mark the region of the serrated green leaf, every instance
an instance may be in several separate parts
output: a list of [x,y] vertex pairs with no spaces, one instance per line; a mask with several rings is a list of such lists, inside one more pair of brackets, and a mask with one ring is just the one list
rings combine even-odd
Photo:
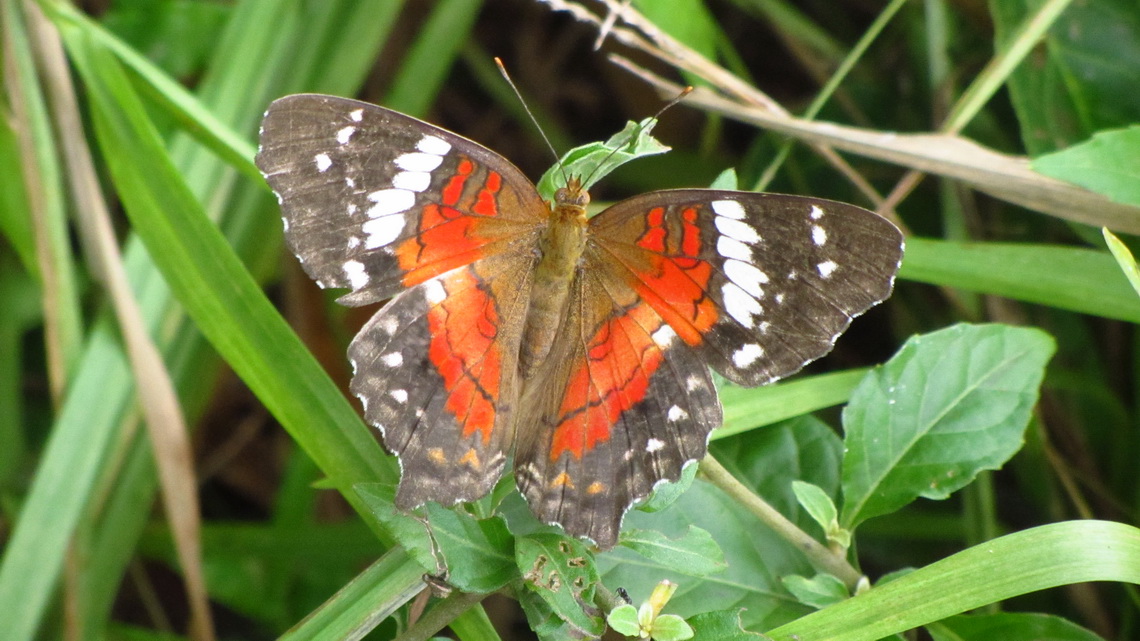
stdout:
[[722,571],[726,568],[723,552],[708,531],[696,526],[690,526],[683,536],[672,540],[656,530],[634,529],[627,530],[622,533],[619,544],[635,551],[643,557],[663,567],[694,576],[703,576]]
[[1083,186],[1088,189],[1104,195],[1117,202],[1140,206],[1140,125],[1134,125],[1127,128],[1097,132],[1091,139],[1063,150],[1039,157],[1033,160],[1031,165],[1034,170],[1048,176]]
[[691,617],[687,620],[694,632],[693,641],[763,641],[769,637],[743,629],[741,622],[741,609],[732,610],[719,610],[706,612]]
[[515,559],[525,590],[541,599],[555,616],[580,634],[598,636],[604,629],[604,622],[600,613],[593,604],[594,592],[598,578],[593,556],[582,541],[560,535],[539,533],[516,540]]
[[926,626],[934,641],[987,641],[993,639],[1004,641],[1102,641],[1102,637],[1061,617],[1034,613],[1000,613],[987,615],[958,615]]
[[628,122],[624,129],[604,142],[592,143],[578,147],[563,155],[559,164],[547,170],[537,184],[539,193],[544,199],[551,200],[555,191],[565,183],[565,176],[577,177],[583,180],[583,188],[587,190],[618,167],[636,158],[664,153],[670,149],[649,135],[657,121],[647,117],[638,123]]
[[787,576],[783,578],[784,585],[800,602],[819,609],[829,606],[847,599],[850,595],[845,584],[839,579],[829,574],[818,574],[811,578],[798,575]]
[[629,604],[624,604],[611,611],[607,617],[607,623],[612,629],[620,634],[627,636],[635,636],[639,634],[641,630],[638,615],[638,609]]
[[676,482],[664,482],[654,488],[653,492],[641,503],[637,505],[636,509],[650,513],[657,512],[669,506],[691,486],[699,467],[694,461],[684,467],[681,475]]
[[843,462],[843,503],[841,524],[848,529],[869,518],[896,510],[920,496],[940,500],[969,483],[981,470],[998,468],[1020,448],[1031,411],[1036,402],[1045,366],[1056,348],[1052,338],[1040,330],[999,325],[959,325],[910,339],[896,355],[882,367],[872,371],[854,393],[843,414],[847,448]]
[[651,634],[651,638],[657,641],[684,641],[692,638],[694,634],[692,627],[679,616],[670,614],[665,614],[657,617],[653,622]]

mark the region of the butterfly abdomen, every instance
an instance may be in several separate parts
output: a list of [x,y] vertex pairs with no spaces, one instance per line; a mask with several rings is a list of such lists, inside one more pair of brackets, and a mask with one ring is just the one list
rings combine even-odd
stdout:
[[538,249],[541,256],[535,269],[531,300],[522,339],[519,361],[519,373],[525,380],[544,361],[550,350],[565,314],[571,285],[585,246],[587,223],[585,204],[589,200],[583,190],[570,201],[561,189],[549,219],[549,224],[539,240]]

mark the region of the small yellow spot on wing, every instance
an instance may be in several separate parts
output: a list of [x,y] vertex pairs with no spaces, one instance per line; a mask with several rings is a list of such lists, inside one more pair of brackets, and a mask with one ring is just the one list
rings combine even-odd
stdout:
[[551,487],[561,487],[565,486],[573,489],[574,485],[568,473],[562,472],[550,483]]
[[586,493],[590,495],[594,495],[602,493],[606,490],[606,484],[596,481],[587,486]]
[[447,463],[447,459],[441,448],[430,448],[428,451],[428,458],[435,463],[442,465]]
[[469,449],[459,460],[459,464],[466,464],[476,470],[481,470],[482,463],[475,449]]

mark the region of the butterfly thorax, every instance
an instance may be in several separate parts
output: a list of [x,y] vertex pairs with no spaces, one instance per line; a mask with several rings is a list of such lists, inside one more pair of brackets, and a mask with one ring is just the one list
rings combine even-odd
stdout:
[[550,350],[564,315],[571,286],[586,243],[587,223],[586,206],[589,202],[589,195],[582,187],[579,178],[570,178],[567,186],[556,192],[547,225],[538,242],[539,259],[535,270],[529,309],[523,336],[519,361],[519,373],[525,379],[544,361]]

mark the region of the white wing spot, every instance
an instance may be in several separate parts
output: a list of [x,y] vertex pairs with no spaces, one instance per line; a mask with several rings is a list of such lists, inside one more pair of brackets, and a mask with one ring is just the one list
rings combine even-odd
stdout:
[[382,356],[381,359],[386,366],[393,368],[400,367],[404,361],[402,353],[398,352],[392,352]]
[[685,410],[677,405],[673,405],[667,412],[667,417],[669,421],[676,422],[689,416]]
[[331,167],[332,162],[329,156],[324,153],[319,153],[314,156],[314,161],[318,170],[318,172],[323,173]]
[[700,377],[694,375],[690,375],[686,380],[686,390],[691,392],[703,387],[703,382]]
[[810,216],[811,220],[818,220],[823,217],[825,212],[818,206],[813,204],[811,207]]
[[722,285],[721,290],[725,307],[731,316],[745,328],[752,328],[754,324],[754,317],[763,314],[763,309],[757,301],[736,284],[731,282],[727,282]]
[[816,266],[819,273],[822,278],[829,278],[836,270],[839,266],[833,261],[829,260],[820,263]]
[[289,221],[286,217],[282,216],[281,218],[283,226],[284,231],[288,231],[290,227],[290,225]]
[[421,418],[425,413],[425,411],[422,407],[418,407],[415,411],[415,415],[417,418]]
[[427,281],[424,285],[424,291],[425,297],[430,304],[434,305],[439,303],[446,299],[447,293],[441,282],[437,279]]
[[827,241],[827,234],[823,227],[817,225],[813,225],[812,230],[812,241],[817,246],[823,246]]
[[435,136],[426,135],[416,144],[416,149],[422,152],[439,156],[447,154],[451,149],[451,145],[442,139]]
[[353,135],[356,131],[356,127],[352,126],[347,126],[337,131],[336,138],[339,144],[343,145],[348,143]]
[[350,236],[347,242],[347,249],[352,250],[359,246],[361,242],[360,238],[356,236]]
[[390,392],[390,396],[398,402],[402,404],[406,403],[408,399],[408,394],[406,390],[402,389],[395,389]]
[[724,264],[724,272],[730,279],[751,295],[757,298],[764,298],[764,292],[761,285],[769,282],[768,276],[763,272],[751,264],[735,260],[727,260]]
[[745,344],[733,354],[733,362],[736,367],[743,369],[749,367],[764,354],[764,350],[757,344]]
[[711,203],[712,209],[716,215],[738,220],[743,220],[745,217],[745,211],[743,207],[738,201],[730,200],[718,200]]
[[651,438],[647,440],[646,451],[652,453],[656,452],[664,448],[666,444],[662,440],[655,438]]
[[376,204],[369,208],[368,213],[369,218],[377,218],[406,211],[415,204],[415,193],[405,189],[391,188],[372,192],[366,197]]
[[353,290],[358,290],[366,286],[371,278],[366,272],[363,264],[355,260],[348,260],[343,265],[343,270],[346,277],[348,279]]
[[782,304],[785,298],[785,294],[779,293],[775,296],[775,302],[778,304]]
[[393,176],[392,182],[394,187],[415,192],[422,192],[430,186],[431,174],[424,172],[402,171]]
[[399,237],[405,225],[405,219],[403,215],[391,215],[375,218],[364,223],[361,228],[368,235],[365,244],[366,249],[375,249],[389,244]]
[[730,259],[735,259],[747,262],[751,262],[753,258],[751,248],[747,245],[733,238],[723,235],[718,237],[717,244],[717,251],[722,257]]
[[354,216],[358,210],[358,206],[354,203],[349,203],[347,206],[346,211],[349,216]]
[[742,221],[719,216],[715,218],[715,224],[718,230],[723,234],[735,240],[745,243],[754,244],[760,242],[761,238],[755,229],[750,225]]
[[356,185],[355,181],[352,177],[346,176],[344,180],[347,187],[354,189]]
[[761,334],[767,333],[771,325],[772,324],[766,321],[762,321],[759,326],[758,329]]
[[428,172],[432,171],[439,167],[443,160],[442,156],[433,154],[417,152],[413,152],[400,155],[393,161],[396,166],[403,170],[409,171]]
[[670,325],[665,324],[651,334],[651,337],[656,345],[663,348],[669,346],[677,335]]
[[349,113],[350,118],[355,122],[361,122],[363,117],[363,109],[357,109]]
[[397,331],[399,324],[395,316],[386,316],[380,323],[381,328],[387,335],[392,335]]

